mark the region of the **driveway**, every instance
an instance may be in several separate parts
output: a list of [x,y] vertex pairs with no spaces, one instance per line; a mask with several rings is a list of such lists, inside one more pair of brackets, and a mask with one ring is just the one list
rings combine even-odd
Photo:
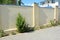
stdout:
[[60,26],[56,26],[58,27],[54,27],[43,29],[37,30],[33,32],[20,34],[14,35],[9,36],[0,38],[0,40],[60,40]]

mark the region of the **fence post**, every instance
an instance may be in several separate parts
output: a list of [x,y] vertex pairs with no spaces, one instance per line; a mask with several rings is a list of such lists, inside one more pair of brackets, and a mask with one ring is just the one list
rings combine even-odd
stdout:
[[57,5],[54,9],[54,20],[57,21],[58,21],[58,7]]
[[33,27],[38,27],[39,25],[39,7],[37,3],[34,3],[33,6]]

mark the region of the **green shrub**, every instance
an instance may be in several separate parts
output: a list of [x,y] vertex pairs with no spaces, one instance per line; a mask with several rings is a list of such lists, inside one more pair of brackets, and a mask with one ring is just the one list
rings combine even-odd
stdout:
[[21,15],[19,12],[18,15],[16,23],[17,28],[18,32],[22,33],[25,32],[33,31],[33,28],[29,27],[28,26],[28,25],[25,20]]
[[40,26],[40,29],[47,28],[54,26],[54,27],[58,25],[60,25],[60,22],[59,22],[55,20],[50,20],[50,22],[48,24]]
[[5,34],[3,30],[0,29],[0,37],[4,37],[4,33]]
[[58,25],[58,21],[52,20],[50,20],[50,24],[53,26],[57,26]]
[[4,30],[0,29],[0,38],[6,36],[10,35],[6,33],[5,34]]

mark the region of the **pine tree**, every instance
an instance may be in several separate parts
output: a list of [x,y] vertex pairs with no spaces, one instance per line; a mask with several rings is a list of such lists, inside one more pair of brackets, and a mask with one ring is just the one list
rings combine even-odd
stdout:
[[25,31],[24,28],[26,25],[25,20],[21,15],[19,12],[17,19],[16,25],[17,25],[18,32],[24,32]]

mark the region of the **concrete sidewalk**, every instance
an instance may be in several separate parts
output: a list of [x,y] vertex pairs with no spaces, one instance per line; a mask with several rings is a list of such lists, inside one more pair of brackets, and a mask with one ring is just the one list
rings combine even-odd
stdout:
[[54,27],[43,29],[38,30],[30,33],[26,33],[14,35],[1,38],[0,39],[1,40],[60,40],[60,26],[56,26],[58,27]]

